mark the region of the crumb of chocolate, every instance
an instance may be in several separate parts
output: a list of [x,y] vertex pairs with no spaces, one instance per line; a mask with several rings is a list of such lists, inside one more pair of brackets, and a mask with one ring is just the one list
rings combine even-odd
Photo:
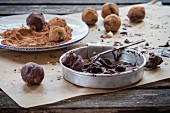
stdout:
[[125,38],[124,43],[128,43],[127,44],[131,42],[127,39],[126,40]]
[[13,70],[16,72],[16,69]]
[[56,65],[56,62],[51,62],[52,65]]
[[102,42],[104,42],[103,38],[101,41]]
[[149,45],[148,41],[145,45],[145,46],[149,46]]
[[169,42],[168,43],[167,41],[165,45],[161,45],[158,47],[170,47]]
[[124,45],[120,42],[115,41],[113,45],[114,46],[122,46]]
[[126,28],[122,28],[124,30],[128,30]]
[[120,32],[120,34],[125,35],[127,35],[127,32]]
[[125,27],[133,27],[131,25],[127,24],[121,24]]
[[100,31],[100,29],[97,30]]
[[63,77],[61,76],[59,76],[58,75],[57,80],[59,80]]
[[136,36],[142,36],[142,34],[133,34]]

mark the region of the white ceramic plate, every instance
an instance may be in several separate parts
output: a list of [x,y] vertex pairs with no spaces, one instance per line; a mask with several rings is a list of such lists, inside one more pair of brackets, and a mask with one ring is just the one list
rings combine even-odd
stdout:
[[[70,18],[66,16],[53,15],[49,14],[44,14],[44,16],[46,20],[47,21],[55,17],[57,17],[64,18],[69,26],[73,29],[72,35],[72,39],[69,41],[65,43],[56,45],[55,46],[47,47],[23,47],[13,46],[9,46],[1,44],[2,38],[0,38],[0,48],[12,50],[17,51],[47,51],[56,49],[60,49],[71,45],[77,42],[78,42],[84,38],[88,34],[89,30],[88,26],[84,23],[78,20],[71,18]],[[29,15],[17,15],[15,16],[11,16],[0,18],[0,33],[4,32],[7,29],[18,28],[22,26],[26,26],[26,17]]]

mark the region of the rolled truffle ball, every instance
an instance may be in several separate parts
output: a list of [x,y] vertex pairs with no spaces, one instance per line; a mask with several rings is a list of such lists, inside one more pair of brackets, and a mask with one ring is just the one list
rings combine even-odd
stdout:
[[55,26],[51,26],[49,32],[49,41],[51,41],[60,42],[68,39],[69,37],[65,29],[63,28],[65,27]]
[[35,13],[31,13],[26,19],[26,23],[30,28],[31,29],[38,31],[40,31],[43,27],[45,25],[45,21],[44,17],[42,13],[34,12]]
[[82,71],[83,67],[84,67],[84,63],[82,57],[78,55],[73,52],[71,52],[67,53],[63,58],[62,61],[63,65],[65,65],[67,67],[77,71]]
[[102,6],[102,9],[101,14],[103,18],[104,18],[109,15],[112,14],[120,15],[119,14],[119,9],[117,4],[108,2],[106,3]]
[[107,31],[118,31],[119,27],[120,29],[121,24],[121,20],[120,20],[119,16],[118,16],[115,14],[110,14],[112,15],[108,15],[104,20],[104,27],[106,30]]
[[128,12],[128,15],[127,15],[131,22],[137,23],[142,21],[145,17],[145,8],[141,6],[134,6],[136,7],[132,7]]
[[30,85],[39,85],[42,81],[44,78],[44,71],[42,67],[35,63],[31,62],[27,63],[23,66],[21,70],[21,74],[23,81]]
[[52,19],[48,21],[50,22],[48,22],[50,26],[58,26],[63,27],[67,26],[66,20],[62,18],[55,17]]
[[83,11],[82,16],[82,20],[87,24],[91,25],[95,24],[98,20],[98,15],[96,10],[92,8],[87,8]]

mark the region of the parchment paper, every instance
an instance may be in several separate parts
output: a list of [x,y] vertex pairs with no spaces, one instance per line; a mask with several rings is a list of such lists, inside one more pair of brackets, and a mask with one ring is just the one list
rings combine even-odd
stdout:
[[[122,24],[125,23],[132,25],[132,27],[127,29],[129,36],[123,36],[118,33],[121,32],[122,28],[119,29],[119,32],[115,33],[113,37],[108,39],[101,39],[100,36],[106,33],[103,27],[103,20],[101,17],[100,11],[98,11],[99,16],[99,20],[96,24],[96,26],[90,27],[90,31],[88,36],[80,42],[76,44],[64,49],[45,52],[34,52],[30,53],[22,52],[18,52],[0,49],[0,88],[16,102],[19,106],[26,108],[52,103],[69,98],[82,95],[102,93],[111,92],[122,89],[121,88],[109,90],[95,89],[85,88],[74,85],[66,81],[62,77],[62,71],[58,61],[59,57],[65,52],[76,47],[82,46],[84,44],[88,42],[102,42],[102,44],[113,45],[114,41],[118,41],[123,42],[126,38],[131,41],[138,40],[142,38],[147,40],[152,47],[157,47],[160,43],[165,44],[170,38],[170,32],[169,34],[170,26],[170,7],[166,6],[144,4],[146,11],[146,17],[144,22],[135,25],[129,22],[126,17],[127,13],[131,6],[127,7],[120,8],[120,15],[122,22]],[[45,78],[40,86],[27,86],[22,80],[20,74],[20,70],[23,65],[28,62],[35,62],[43,66],[45,73]],[[124,88],[132,87],[149,83],[160,80],[165,79],[170,77],[170,58],[164,58],[164,62],[161,64],[160,68],[154,71],[145,71],[144,74],[143,79],[138,83]],[[81,20],[81,13],[69,15],[67,16]],[[142,34],[142,36],[134,35],[136,34]],[[51,58],[56,56],[58,58]]]

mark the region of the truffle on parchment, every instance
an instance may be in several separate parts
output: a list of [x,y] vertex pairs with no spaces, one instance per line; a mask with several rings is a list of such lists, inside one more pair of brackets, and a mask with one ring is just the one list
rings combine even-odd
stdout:
[[39,85],[41,83],[44,78],[44,72],[43,68],[39,65],[33,62],[29,62],[27,63],[23,66],[21,70],[21,74],[23,81],[27,83],[29,85]]
[[114,31],[115,32],[119,30],[117,29],[119,29],[121,25],[121,21],[119,17],[120,16],[118,16],[115,14],[110,14],[112,15],[108,15],[104,20],[104,27],[106,30],[107,31]]
[[84,9],[84,10],[82,14],[82,19],[86,24],[93,25],[98,21],[98,15],[96,10],[92,8],[88,8]]
[[112,14],[120,15],[119,14],[119,9],[117,4],[108,2],[106,3],[102,6],[101,14],[103,18],[104,18],[109,15]]
[[145,8],[141,6],[136,6],[132,7],[128,12],[128,15],[127,15],[130,21],[134,23],[137,23],[143,21],[143,20],[145,17]]

